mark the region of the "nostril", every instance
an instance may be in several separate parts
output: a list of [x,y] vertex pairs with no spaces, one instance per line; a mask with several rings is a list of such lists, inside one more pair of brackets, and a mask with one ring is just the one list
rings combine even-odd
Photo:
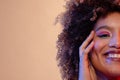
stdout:
[[120,42],[116,43],[118,42],[114,43],[110,43],[109,46],[109,47],[120,48]]

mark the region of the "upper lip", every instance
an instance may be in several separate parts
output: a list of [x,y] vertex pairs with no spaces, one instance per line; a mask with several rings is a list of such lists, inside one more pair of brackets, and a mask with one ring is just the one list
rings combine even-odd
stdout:
[[107,49],[106,54],[110,54],[108,53],[113,54],[120,54],[120,49],[116,49],[114,50],[108,50]]

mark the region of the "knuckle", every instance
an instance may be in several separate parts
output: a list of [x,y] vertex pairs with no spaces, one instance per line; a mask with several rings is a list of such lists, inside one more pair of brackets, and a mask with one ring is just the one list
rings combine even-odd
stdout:
[[84,50],[84,54],[86,54],[86,50]]
[[87,55],[88,51],[89,50],[84,50],[84,54]]

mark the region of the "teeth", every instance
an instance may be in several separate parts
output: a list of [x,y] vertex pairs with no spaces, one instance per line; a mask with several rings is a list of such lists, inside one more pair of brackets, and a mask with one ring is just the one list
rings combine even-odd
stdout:
[[108,54],[108,57],[113,58],[120,58],[120,54]]

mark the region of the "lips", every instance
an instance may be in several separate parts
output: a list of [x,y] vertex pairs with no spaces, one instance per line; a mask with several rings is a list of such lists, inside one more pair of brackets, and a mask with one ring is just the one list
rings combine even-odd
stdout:
[[120,61],[120,50],[108,50],[105,54],[108,60],[109,59],[110,59],[114,61]]

